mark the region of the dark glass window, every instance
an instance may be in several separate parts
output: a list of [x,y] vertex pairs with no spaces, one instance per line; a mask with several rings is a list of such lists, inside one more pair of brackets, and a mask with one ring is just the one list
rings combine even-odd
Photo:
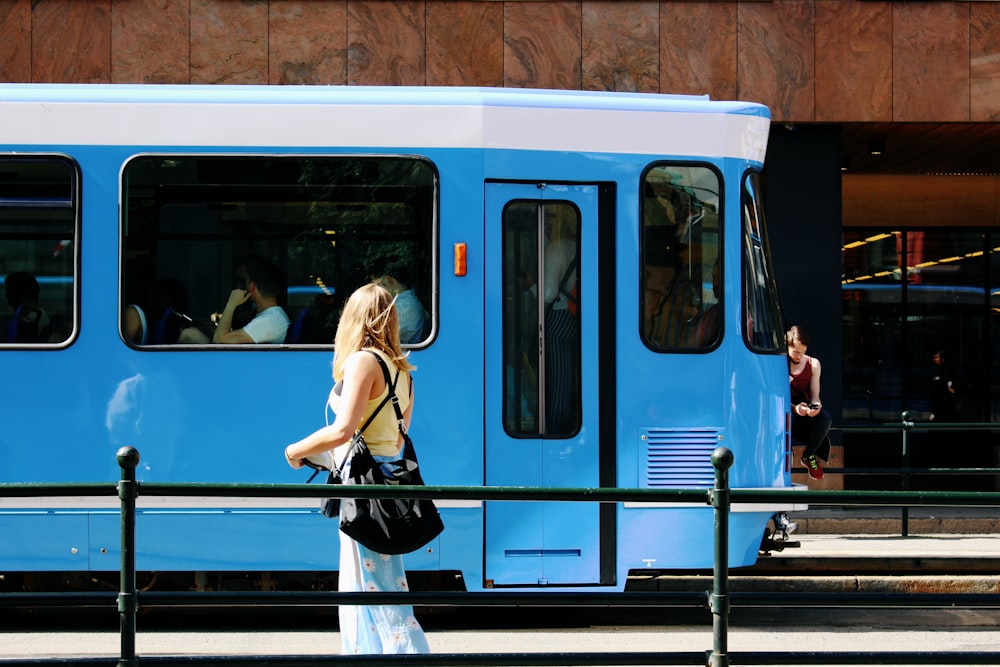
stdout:
[[852,421],[897,421],[902,411],[909,411],[912,419],[951,422],[994,422],[998,415],[998,314],[1000,310],[1000,235],[990,232],[947,229],[916,230],[845,229],[843,251],[844,420]]
[[509,435],[525,437],[537,436],[570,437],[579,430],[581,423],[581,366],[579,320],[581,294],[578,287],[580,211],[570,202],[515,201],[507,205],[503,213],[503,350],[506,372],[504,383],[504,426]]
[[642,282],[640,327],[642,338],[651,349],[667,351],[712,349],[721,337],[722,264],[721,259],[721,186],[718,174],[709,167],[673,164],[660,164],[647,171],[642,186],[641,268]]
[[[403,345],[424,345],[431,336],[434,286],[434,236],[438,179],[431,163],[411,157],[251,156],[202,156],[146,155],[129,160],[123,172],[123,270],[122,335],[134,345],[208,342],[231,291],[255,279],[247,271],[267,274],[289,323],[283,339],[257,341],[295,345],[331,345],[343,301],[360,285],[375,279],[397,294]],[[232,328],[242,329],[257,316],[252,301],[236,309]],[[140,333],[131,328],[137,305],[143,313],[147,327]]]
[[79,194],[78,172],[70,160],[58,156],[0,157],[0,268],[5,298],[0,308],[0,344],[42,346],[58,345],[70,340],[76,328],[76,300]]
[[759,174],[750,171],[745,178],[742,196],[743,238],[743,289],[745,322],[744,335],[750,349],[766,352],[785,351],[784,334],[780,311],[780,302],[770,254],[760,189]]

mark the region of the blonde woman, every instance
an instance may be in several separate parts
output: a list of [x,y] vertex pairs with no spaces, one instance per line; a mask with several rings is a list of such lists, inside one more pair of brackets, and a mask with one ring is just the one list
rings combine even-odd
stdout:
[[[333,371],[334,386],[328,403],[336,415],[335,421],[285,448],[285,458],[293,468],[302,468],[304,458],[331,451],[337,464],[342,460],[353,435],[381,404],[389,391],[375,353],[385,361],[393,378],[398,373],[396,391],[407,429],[412,415],[413,399],[410,372],[414,369],[400,349],[398,316],[391,292],[374,283],[358,288],[346,302],[336,332]],[[430,653],[425,636],[410,606],[343,606],[338,607],[343,654],[379,654]],[[339,591],[408,591],[402,556],[381,554],[369,549],[340,532]],[[379,412],[365,430],[365,440],[376,462],[398,461],[401,454],[402,438],[397,428],[395,413],[390,407]],[[343,475],[349,477],[349,469],[345,468]]]

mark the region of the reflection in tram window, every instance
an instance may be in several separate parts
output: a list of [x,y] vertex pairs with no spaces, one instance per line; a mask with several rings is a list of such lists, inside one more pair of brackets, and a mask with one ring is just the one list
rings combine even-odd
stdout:
[[504,421],[507,432],[513,435],[571,436],[579,430],[581,417],[579,298],[579,211],[569,202],[521,201],[508,206],[503,215],[504,297],[504,356],[506,371],[504,398]]
[[[179,285],[187,295],[184,314],[192,318],[185,332],[202,331],[202,337],[180,336],[181,343],[212,340],[216,323],[234,286],[232,268],[243,256],[267,257],[287,278],[287,291],[278,295],[278,305],[284,309],[290,323],[283,343],[290,345],[331,345],[343,299],[357,287],[377,277],[384,280],[389,267],[408,283],[393,283],[401,297],[421,307],[426,320],[404,344],[424,345],[430,337],[434,272],[433,229],[435,223],[437,176],[433,166],[425,160],[392,156],[370,157],[165,156],[145,155],[130,160],[124,167],[124,283],[122,307],[142,301],[154,287],[166,280]],[[172,343],[171,336],[146,341],[151,345]],[[121,329],[127,336],[128,322]]]
[[0,280],[4,287],[4,299],[0,307],[0,344],[45,346],[66,343],[71,337],[75,327],[75,283],[79,196],[78,175],[75,166],[63,157],[31,156],[27,157],[7,157],[0,159]]
[[942,350],[953,370],[954,412],[952,422],[996,422],[1000,415],[1000,303],[1000,234],[988,230],[860,228],[844,230],[843,249],[842,311],[844,355],[843,416],[847,421],[866,422],[895,421],[905,409],[915,421],[932,419],[935,378],[941,371],[934,364],[934,355]]
[[763,352],[780,352],[785,349],[784,334],[780,310],[780,302],[769,249],[758,174],[749,172],[744,180],[741,206],[743,217],[743,299],[745,321],[744,336],[750,349]]
[[722,296],[719,281],[721,275],[720,234],[720,189],[718,173],[706,166],[657,165],[646,173],[642,189],[642,336],[648,346],[657,350],[697,349],[706,350],[714,347],[721,333],[719,311]]

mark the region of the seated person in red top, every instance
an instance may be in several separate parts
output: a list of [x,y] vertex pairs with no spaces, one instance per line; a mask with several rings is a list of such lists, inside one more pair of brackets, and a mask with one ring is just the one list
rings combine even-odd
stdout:
[[[239,264],[237,271],[238,285],[230,293],[222,313],[218,316],[211,343],[227,344],[283,343],[290,323],[288,316],[279,302],[279,295],[283,295],[285,290],[284,278],[280,270],[270,262],[258,256],[251,256]],[[208,336],[197,327],[189,327],[181,332],[178,343],[210,343]],[[255,307],[255,314],[249,322],[240,327],[234,316],[239,308],[249,302]]]
[[828,460],[830,446],[828,435],[832,422],[830,414],[822,408],[820,393],[820,383],[821,367],[819,360],[805,354],[808,346],[809,338],[802,327],[792,326],[786,334],[786,340],[789,362],[789,377],[792,406],[792,438],[805,446],[802,461],[812,479],[823,479],[823,469],[818,459]]

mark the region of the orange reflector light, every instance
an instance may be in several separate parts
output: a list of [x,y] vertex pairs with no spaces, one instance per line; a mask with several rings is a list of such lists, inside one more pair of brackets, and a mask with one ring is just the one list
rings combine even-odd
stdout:
[[467,251],[465,243],[454,243],[454,274],[457,276],[465,276],[467,272]]

